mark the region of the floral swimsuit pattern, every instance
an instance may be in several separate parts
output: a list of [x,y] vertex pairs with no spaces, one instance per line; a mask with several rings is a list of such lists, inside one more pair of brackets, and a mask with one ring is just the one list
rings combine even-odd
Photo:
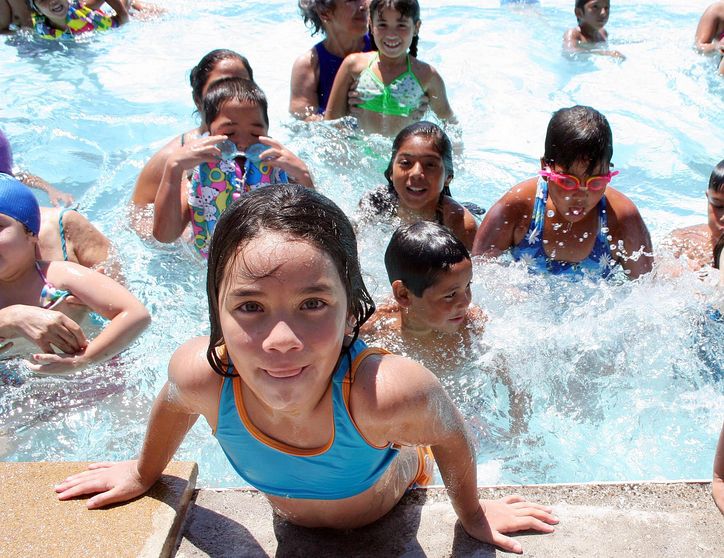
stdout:
[[611,273],[614,263],[611,256],[605,195],[598,204],[599,222],[599,228],[593,248],[587,257],[579,262],[567,262],[550,258],[545,252],[542,236],[545,222],[546,204],[548,196],[548,184],[544,179],[539,178],[531,222],[528,231],[519,244],[511,248],[511,253],[515,260],[525,262],[531,271],[559,275],[566,275],[574,279],[580,279],[585,276],[606,278]]
[[225,160],[203,163],[194,169],[189,186],[188,203],[191,213],[191,221],[194,237],[194,246],[204,258],[208,258],[208,249],[216,223],[221,215],[233,201],[239,198],[242,193],[250,191],[266,184],[274,184],[288,182],[287,173],[265,163],[255,164],[246,158],[243,167],[235,160]]

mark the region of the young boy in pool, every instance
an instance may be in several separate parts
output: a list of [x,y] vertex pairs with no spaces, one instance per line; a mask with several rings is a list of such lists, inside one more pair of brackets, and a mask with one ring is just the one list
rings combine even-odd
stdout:
[[296,184],[258,188],[243,196],[222,215],[214,232],[209,258],[207,288],[211,326],[209,336],[192,339],[178,349],[169,363],[169,379],[154,403],[139,460],[96,464],[56,486],[60,500],[99,492],[87,502],[92,509],[138,497],[154,485],[199,414],[204,416],[234,468],[246,481],[264,493],[279,516],[300,526],[346,529],[370,524],[392,510],[411,484],[424,479],[431,449],[459,520],[469,535],[512,552],[521,552],[520,543],[502,534],[531,529],[551,533],[557,520],[549,508],[510,497],[495,501],[477,499],[475,451],[462,417],[434,375],[419,364],[379,349],[369,349],[358,337],[359,329],[375,309],[362,279],[352,225],[342,211],[329,199]]
[[688,266],[695,271],[712,264],[712,250],[720,236],[724,234],[724,159],[713,168],[710,176],[706,193],[707,205],[708,223],[689,226],[672,231],[670,235],[661,242],[660,247],[669,250],[675,258],[685,256]]
[[[380,306],[362,332],[390,342],[394,335],[402,352],[438,368],[441,354],[447,361],[452,353],[461,353],[471,345],[471,336],[483,334],[486,317],[481,309],[471,304],[472,265],[469,252],[461,241],[445,226],[432,222],[422,221],[399,227],[394,233],[387,247],[384,260],[395,303]],[[448,362],[450,368],[456,367]]]
[[618,51],[599,48],[595,45],[605,44],[608,37],[607,32],[604,28],[608,20],[610,11],[610,0],[576,0],[574,11],[578,21],[578,25],[570,29],[564,34],[563,43],[564,51],[572,54],[585,52],[589,53],[609,56],[622,59],[626,58]]
[[[191,139],[180,145],[167,158],[161,183],[154,202],[153,236],[160,242],[169,243],[179,238],[190,222],[193,228],[195,249],[205,258],[215,225],[222,212],[241,194],[264,184],[283,182],[287,176],[305,186],[312,188],[313,184],[307,165],[278,141],[267,136],[269,124],[266,96],[254,82],[239,78],[224,78],[210,85],[202,101],[202,117],[210,135]],[[183,187],[182,175],[192,170],[187,189]],[[224,155],[220,147],[224,144],[235,152]]]
[[706,54],[720,54],[720,58],[718,68],[720,74],[724,75],[724,0],[719,0],[708,7],[703,14],[696,29],[695,40],[696,47],[699,52]]

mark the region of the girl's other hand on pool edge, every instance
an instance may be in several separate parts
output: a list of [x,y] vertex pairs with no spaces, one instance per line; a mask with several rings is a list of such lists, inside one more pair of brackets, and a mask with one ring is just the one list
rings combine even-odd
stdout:
[[103,462],[90,464],[87,470],[69,477],[54,487],[60,501],[90,494],[97,494],[87,501],[87,509],[97,509],[115,503],[130,500],[145,493],[154,482],[144,483],[138,471],[137,460],[120,462]]
[[479,514],[467,521],[461,521],[466,532],[471,536],[479,540],[493,544],[508,552],[522,553],[522,547],[518,541],[505,535],[506,534],[530,530],[546,533],[550,533],[554,531],[553,525],[558,523],[558,518],[552,514],[552,508],[539,504],[526,501],[520,495],[512,495],[496,500],[480,500]]

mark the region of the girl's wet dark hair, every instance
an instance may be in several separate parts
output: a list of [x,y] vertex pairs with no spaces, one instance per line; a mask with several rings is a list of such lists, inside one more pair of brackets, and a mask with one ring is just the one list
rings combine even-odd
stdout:
[[713,251],[713,256],[714,268],[720,269],[721,261],[721,255],[724,248],[724,234],[722,234],[715,245]]
[[323,23],[321,17],[320,12],[325,11],[333,11],[335,7],[335,4],[334,0],[298,0],[298,6],[301,12],[305,24],[312,29],[312,36],[316,35],[320,30],[324,31]]
[[545,150],[543,158],[546,164],[550,165],[557,164],[565,169],[569,168],[578,161],[588,162],[587,173],[591,174],[602,164],[609,165],[613,154],[613,144],[611,128],[606,118],[599,112],[591,107],[577,105],[572,107],[560,109],[554,113],[548,125],[545,141]]
[[[401,147],[407,139],[413,136],[421,136],[431,139],[434,147],[441,157],[448,178],[452,179],[454,176],[452,143],[447,135],[440,127],[433,123],[428,121],[420,121],[406,127],[398,133],[393,142],[391,157],[387,168],[384,173],[384,175],[388,182],[389,187],[393,188],[392,177],[392,173],[394,161]],[[452,197],[448,184],[445,184],[441,194]]]
[[[413,21],[413,25],[420,21],[420,7],[417,0],[372,0],[369,7],[370,18],[371,22],[383,9],[393,9],[398,12],[404,17],[410,17]],[[410,45],[409,54],[414,57],[417,57],[417,49],[419,38],[416,33]],[[378,49],[372,36],[371,41],[373,51]]]
[[422,221],[416,223],[399,227],[393,234],[386,250],[384,259],[390,284],[399,279],[416,297],[421,297],[426,289],[434,284],[442,273],[446,272],[454,265],[466,259],[470,260],[470,254],[462,242],[446,227],[437,223]]
[[708,189],[714,191],[720,191],[724,190],[724,160],[722,160],[713,169],[709,180]]
[[195,105],[200,108],[202,103],[202,92],[208,80],[209,76],[215,67],[220,61],[228,59],[236,59],[242,62],[249,76],[249,79],[253,81],[253,71],[246,57],[230,49],[215,49],[206,54],[190,72],[190,84],[192,88],[192,95]]
[[241,78],[225,78],[211,84],[202,100],[202,117],[207,129],[215,119],[225,103],[234,100],[244,104],[251,104],[260,107],[263,118],[267,126],[269,125],[268,110],[268,104],[264,92],[252,81]]
[[211,331],[207,355],[208,362],[216,373],[226,376],[235,374],[228,371],[225,360],[218,350],[224,343],[219,316],[219,301],[221,285],[239,253],[249,242],[268,232],[280,233],[293,239],[305,241],[327,254],[334,264],[347,294],[349,315],[355,320],[352,342],[358,337],[360,328],[375,311],[374,302],[364,284],[359,264],[355,233],[349,220],[341,209],[329,199],[313,191],[296,184],[277,184],[260,188],[243,195],[222,214],[216,225],[209,250],[207,280],[207,290]]

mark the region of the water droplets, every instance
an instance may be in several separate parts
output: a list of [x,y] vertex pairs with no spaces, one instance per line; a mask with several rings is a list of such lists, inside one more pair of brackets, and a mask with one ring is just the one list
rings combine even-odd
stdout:
[[555,216],[555,211],[551,209],[550,208],[547,212],[547,216],[551,218]]

